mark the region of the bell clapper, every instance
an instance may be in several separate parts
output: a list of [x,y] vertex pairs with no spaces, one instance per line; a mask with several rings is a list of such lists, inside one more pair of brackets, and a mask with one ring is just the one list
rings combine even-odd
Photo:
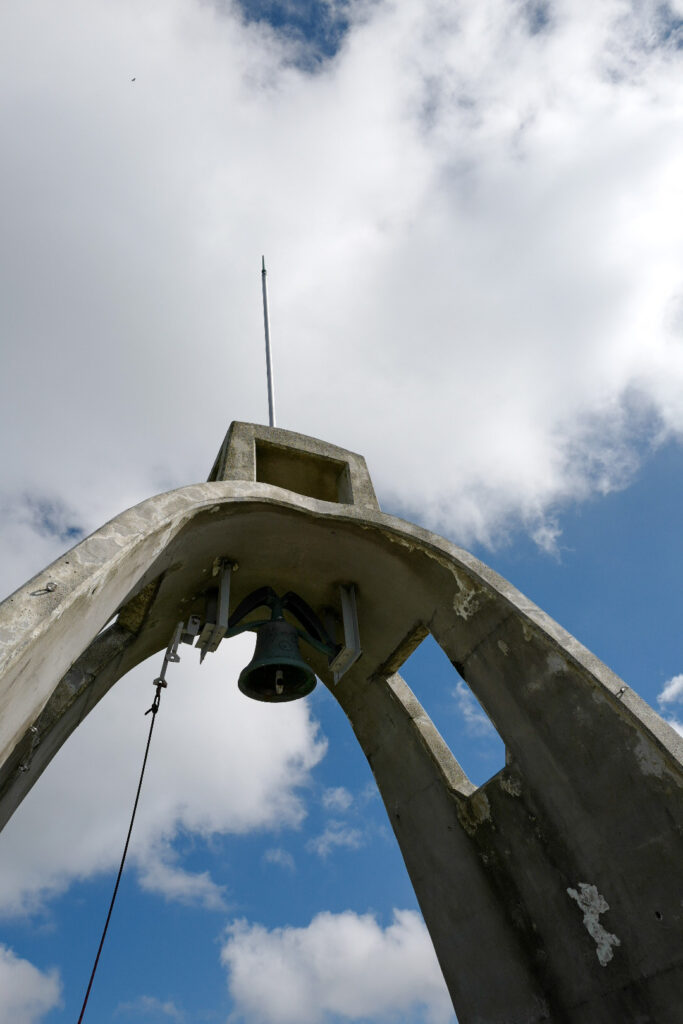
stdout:
[[284,674],[282,669],[277,669],[275,673],[275,693],[280,696],[284,690]]

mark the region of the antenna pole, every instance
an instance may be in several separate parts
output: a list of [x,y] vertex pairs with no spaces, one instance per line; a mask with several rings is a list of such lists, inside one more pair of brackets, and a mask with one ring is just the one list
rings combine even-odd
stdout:
[[269,425],[274,428],[275,424],[275,414],[273,380],[268,308],[267,283],[267,275],[264,256],[262,256],[262,269],[261,273],[262,281],[263,308],[266,354],[267,381],[269,413]]

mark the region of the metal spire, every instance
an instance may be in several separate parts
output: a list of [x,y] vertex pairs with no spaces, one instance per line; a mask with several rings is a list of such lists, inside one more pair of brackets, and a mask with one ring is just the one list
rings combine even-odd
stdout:
[[270,341],[267,287],[267,275],[264,256],[262,256],[262,272],[261,270],[262,282],[263,308],[266,354],[267,381],[268,393],[269,417],[269,424],[272,428],[276,425],[275,420],[273,377]]

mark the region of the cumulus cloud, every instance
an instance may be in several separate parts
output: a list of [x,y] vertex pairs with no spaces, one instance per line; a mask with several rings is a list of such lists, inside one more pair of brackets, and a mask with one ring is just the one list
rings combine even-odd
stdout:
[[135,1019],[164,1019],[174,1021],[180,1024],[187,1019],[183,1013],[172,1000],[162,1000],[154,996],[142,995],[137,1000],[120,1003],[115,1012],[116,1015],[131,1016]]
[[[236,5],[177,0],[117,3],[36,0],[3,6],[1,27],[7,50],[0,72],[0,124],[6,155],[0,174],[0,200],[7,271],[0,282],[7,356],[0,391],[0,416],[15,442],[7,452],[2,484],[13,503],[40,484],[42,500],[79,509],[77,525],[88,529],[149,493],[205,476],[229,419],[265,418],[258,268],[261,251],[268,254],[279,423],[326,438],[366,453],[383,502],[463,540],[494,541],[521,524],[547,549],[556,545],[562,504],[625,485],[652,444],[683,432],[683,327],[681,285],[683,144],[678,122],[683,89],[675,18],[654,2],[559,0],[544,8],[500,0],[349,4],[335,58],[306,66],[299,40],[239,16]],[[39,569],[41,548],[27,559]]]
[[291,871],[295,870],[295,862],[293,856],[287,851],[280,847],[266,849],[263,855],[263,859],[265,863],[275,864]]
[[307,850],[314,853],[323,858],[328,856],[334,848],[358,849],[364,844],[364,834],[358,829],[340,821],[330,821],[320,835],[311,838],[306,845]]
[[674,710],[670,705],[683,704],[683,674],[678,674],[667,681],[658,695],[657,699],[662,713],[666,715],[668,723],[681,735],[683,735],[683,722],[676,717]]
[[325,790],[322,795],[322,803],[325,809],[338,812],[343,812],[349,809],[353,802],[353,798],[350,792],[344,787],[330,787]]
[[[320,913],[306,927],[270,929],[238,920],[229,927],[221,958],[228,971],[228,984],[235,1004],[237,1019],[260,1024],[322,1024],[326,1021],[406,1021],[445,1024],[455,1021],[451,1004],[426,928],[418,913],[395,909],[392,922],[384,929],[371,914],[359,915],[349,911],[340,914]],[[253,985],[254,978],[262,979],[259,985]]]
[[58,972],[54,969],[43,972],[26,960],[19,957],[8,947],[0,944],[0,1019],[15,1024],[39,1024],[52,1009],[61,1005],[61,984]]
[[660,692],[657,699],[660,705],[666,705],[674,703],[683,703],[683,674],[678,674],[670,679],[664,686]]
[[[300,792],[326,749],[305,701],[275,707],[247,700],[236,690],[237,675],[253,649],[253,638],[239,637],[228,642],[199,668],[196,651],[181,647],[182,662],[171,669],[157,720],[141,799],[129,853],[129,864],[136,866],[143,886],[176,900],[219,910],[231,899],[219,880],[185,870],[176,840],[188,832],[207,839],[213,835],[300,826],[306,812]],[[119,862],[134,797],[149,720],[143,715],[154,693],[151,683],[159,668],[159,656],[122,679],[88,717],[86,724],[72,735],[5,828],[0,849],[0,910],[15,914],[39,908],[49,895],[62,890],[74,879],[113,869]]]
[[458,710],[464,722],[466,730],[471,736],[486,737],[491,737],[495,735],[495,730],[491,722],[477,701],[472,692],[463,681],[459,681],[453,691]]
[[[158,893],[171,900],[188,905],[200,906],[208,910],[222,910],[227,908],[225,897],[225,888],[214,881],[208,872],[191,872],[184,870],[178,862],[180,858],[172,843],[167,840],[156,841],[152,840],[142,854],[138,855],[139,882],[142,888],[148,891]],[[173,838],[179,825],[169,816],[167,827],[173,831]]]

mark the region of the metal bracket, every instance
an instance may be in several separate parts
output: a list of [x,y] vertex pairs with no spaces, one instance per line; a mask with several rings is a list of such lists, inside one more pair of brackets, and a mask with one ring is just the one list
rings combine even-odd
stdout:
[[167,668],[170,663],[177,663],[181,660],[178,652],[178,648],[184,628],[184,624],[182,621],[177,624],[172,637],[166,650],[160,675],[154,681],[154,685],[165,687],[167,686],[165,679]]
[[355,584],[340,585],[339,589],[341,606],[344,637],[341,649],[331,661],[330,666],[333,673],[334,684],[337,684],[342,677],[355,662],[360,658],[362,651],[360,644]]
[[215,560],[213,568],[213,575],[219,575],[217,595],[217,601],[209,603],[207,610],[207,619],[195,645],[201,650],[200,663],[208,653],[215,652],[228,629],[231,573],[237,568],[237,564],[227,559],[220,558]]
[[191,644],[193,643],[196,636],[200,633],[201,627],[201,617],[194,615],[189,617],[188,621],[184,628],[181,638],[181,642]]

